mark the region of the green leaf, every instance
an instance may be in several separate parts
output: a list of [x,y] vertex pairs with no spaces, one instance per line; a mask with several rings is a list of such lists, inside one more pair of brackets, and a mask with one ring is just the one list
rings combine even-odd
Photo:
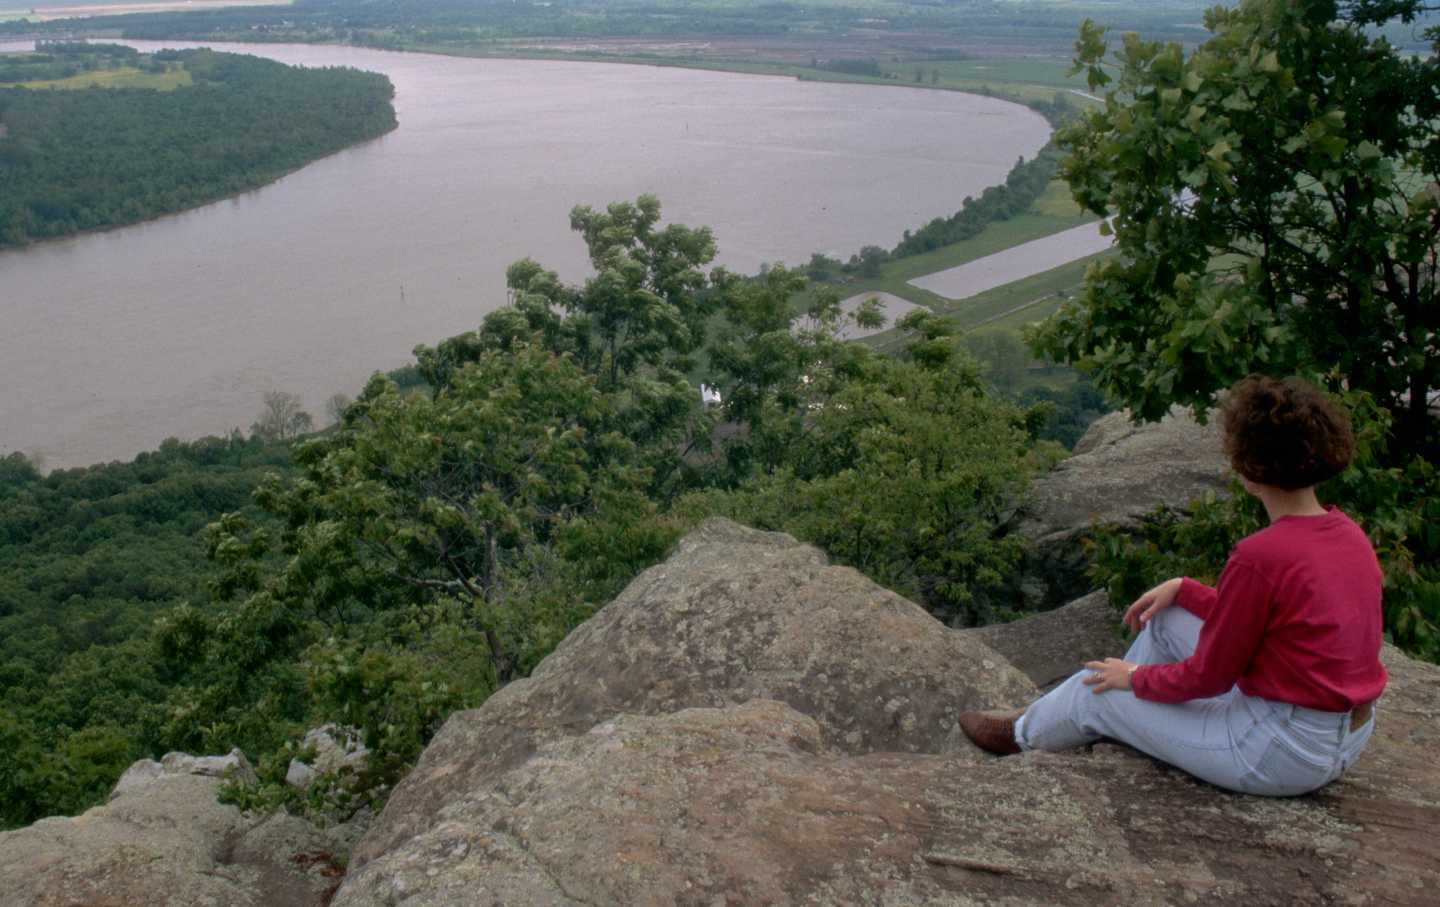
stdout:
[[1349,144],[1343,136],[1333,135],[1326,135],[1313,143],[1333,160],[1340,160]]

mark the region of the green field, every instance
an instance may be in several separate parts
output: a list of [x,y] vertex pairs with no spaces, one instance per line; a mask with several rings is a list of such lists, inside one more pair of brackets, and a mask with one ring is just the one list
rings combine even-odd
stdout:
[[[1080,75],[1070,76],[1071,61],[1043,55],[1011,58],[983,58],[960,60],[946,60],[916,63],[927,75],[932,70],[938,71],[941,81],[985,81],[999,84],[1016,83],[1064,88],[1083,88],[1086,84]],[[904,66],[897,66],[894,70],[903,77],[907,72]],[[913,78],[914,65],[908,70]]]
[[[1021,328],[1052,315],[1065,299],[1079,292],[1087,269],[1094,261],[1115,253],[1103,252],[958,300],[950,300],[914,286],[907,281],[976,260],[1005,249],[1096,220],[1072,201],[1066,184],[1056,179],[1029,212],[1009,220],[992,223],[976,237],[923,254],[883,263],[879,277],[854,279],[834,286],[843,299],[873,291],[891,293],[947,317],[961,333],[994,332],[1018,334]],[[1058,389],[1073,383],[1077,374],[1071,369],[1032,362],[1019,387],[1037,383]],[[896,351],[905,341],[897,332],[890,330],[871,336],[866,342],[884,351]]]
[[[1010,342],[1019,351],[1018,339],[1023,328],[1043,320],[1056,312],[1065,300],[1077,294],[1082,286],[1085,273],[1092,263],[1116,253],[1104,252],[981,293],[960,301],[941,300],[932,310],[949,318],[958,330],[962,343],[968,348],[972,342],[988,334],[1005,334],[1017,339]],[[1059,392],[1074,384],[1081,377],[1075,369],[1033,358],[1027,353],[1018,353],[1025,365],[1005,382],[1006,390],[1014,395],[1038,386]],[[892,329],[870,337],[865,341],[882,352],[897,353],[909,340]],[[989,380],[1000,381],[988,367],[984,372]],[[1004,224],[991,227],[986,233],[992,232]]]
[[167,91],[192,84],[191,74],[186,70],[178,68],[161,73],[147,73],[131,66],[113,69],[85,72],[63,79],[34,81],[14,83],[0,83],[0,87],[21,87],[35,89],[56,89],[69,90],[95,88],[140,88]]
[[1066,56],[1036,56],[925,60],[888,64],[883,67],[886,74],[903,84],[944,89],[969,91],[1028,101],[1051,100],[1058,91],[1078,97],[1075,92],[1088,92],[1084,75],[1069,76],[1072,61]]
[[[962,332],[980,328],[1018,331],[1023,326],[1042,320],[1055,312],[1066,297],[1072,296],[1080,290],[1086,270],[1092,262],[1115,253],[1103,252],[957,301],[940,300],[928,307],[934,312],[948,316]],[[890,348],[898,339],[887,333],[876,336],[875,344],[884,350]],[[922,295],[935,299],[933,295],[908,287],[913,295]],[[855,295],[851,290],[845,289],[845,295]]]
[[1091,263],[1114,253],[1104,252],[980,293],[938,311],[951,315],[957,323],[967,329],[979,327],[1015,329],[1044,319],[1057,310],[1064,298],[1073,295],[1080,289],[1085,272]]

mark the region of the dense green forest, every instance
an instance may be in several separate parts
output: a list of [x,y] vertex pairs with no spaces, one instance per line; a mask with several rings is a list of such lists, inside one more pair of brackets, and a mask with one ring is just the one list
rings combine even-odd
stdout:
[[132,759],[151,753],[167,685],[148,640],[155,617],[188,601],[204,601],[208,570],[201,530],[223,512],[250,510],[253,490],[266,471],[288,468],[289,448],[236,438],[169,443],[128,463],[53,472],[43,477],[21,454],[0,458],[0,713],[0,823],[7,827],[50,813],[75,811],[97,802]]
[[[603,210],[575,209],[571,223],[588,244],[597,276],[574,287],[530,259],[515,263],[506,274],[514,304],[487,315],[479,329],[417,350],[416,363],[395,377],[376,375],[333,428],[292,448],[236,438],[167,445],[133,462],[40,475],[16,454],[7,459],[0,508],[4,648],[0,653],[0,816],[8,826],[92,804],[132,759],[173,749],[207,751],[239,745],[256,758],[269,785],[247,798],[289,797],[281,780],[298,732],[329,719],[360,726],[378,757],[351,805],[393,784],[449,710],[479,703],[499,685],[526,674],[552,647],[698,520],[713,513],[798,533],[962,626],[1010,615],[1005,588],[1021,545],[997,531],[1031,473],[1059,456],[1060,446],[1035,439],[1051,409],[1026,410],[990,392],[941,319],[913,316],[910,343],[898,359],[838,339],[846,320],[834,295],[822,293],[802,312],[792,304],[808,283],[800,272],[774,268],[753,279],[706,269],[716,252],[709,230],[660,225],[658,202],[644,197]],[[690,379],[694,374],[723,392],[723,406],[705,407]]]
[[393,89],[385,76],[339,68],[301,69],[254,57],[199,50],[161,52],[146,56],[116,45],[54,44],[42,46],[43,53],[6,60],[0,76],[21,83],[80,77],[81,84],[117,68],[150,73],[173,72],[185,78],[171,81],[173,91],[134,87],[57,89],[0,86],[0,165],[7,177],[0,185],[0,247],[92,229],[125,224],[203,204],[261,185],[318,158],[394,128]]

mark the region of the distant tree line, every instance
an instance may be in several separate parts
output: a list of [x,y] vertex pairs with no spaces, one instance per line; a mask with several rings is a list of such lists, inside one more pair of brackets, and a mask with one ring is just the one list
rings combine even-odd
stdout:
[[[385,76],[339,68],[302,69],[255,57],[195,50],[154,53],[155,64],[184,66],[194,83],[168,92],[139,89],[38,90],[15,87],[0,89],[0,172],[0,248],[91,229],[127,224],[214,201],[262,185],[311,161],[394,128],[393,87]],[[59,44],[46,47],[51,62],[86,59],[88,53]]]
[[[959,211],[947,218],[936,218],[914,232],[906,231],[900,243],[887,255],[891,258],[902,258],[922,253],[976,236],[991,223],[1010,219],[1028,210],[1044,193],[1058,172],[1065,154],[1051,140],[1030,160],[1019,158],[1002,183],[985,189],[979,198],[965,197]],[[1045,117],[1053,128],[1061,128],[1076,115],[1076,108],[1065,94],[1058,92],[1050,100],[1028,99],[1024,104]],[[982,89],[977,93],[990,94]]]
[[936,218],[914,232],[906,231],[901,241],[889,255],[893,258],[901,258],[922,253],[976,236],[991,223],[1011,219],[1027,211],[1046,190],[1057,172],[1063,153],[1052,144],[1047,144],[1036,157],[1028,161],[1021,158],[1008,174],[1004,183],[988,187],[977,197],[964,197],[960,210],[947,218]]
[[[1083,4],[1057,2],[985,3],[894,2],[881,9],[871,0],[819,4],[769,3],[672,4],[646,0],[515,0],[298,0],[294,4],[93,17],[83,27],[135,39],[185,38],[304,41],[342,41],[363,45],[473,45],[519,37],[575,38],[584,37],[836,35],[863,29],[962,36],[971,42],[993,34],[1033,50],[1067,51],[1087,10]],[[1166,4],[1135,4],[1106,9],[1107,19],[1117,27],[1169,35],[1180,41],[1193,40],[1193,12]],[[0,23],[0,33],[71,33],[77,26],[73,19],[40,24],[20,20]]]
[[934,219],[914,232],[906,230],[900,243],[892,251],[873,245],[866,245],[845,261],[820,253],[814,253],[806,268],[807,277],[818,282],[828,282],[843,277],[878,277],[885,262],[920,254],[977,236],[992,223],[1010,219],[1026,212],[1046,190],[1057,172],[1062,155],[1053,144],[1047,144],[1033,160],[1020,158],[1002,183],[985,189],[978,198],[969,196],[964,199],[960,210],[948,217]]

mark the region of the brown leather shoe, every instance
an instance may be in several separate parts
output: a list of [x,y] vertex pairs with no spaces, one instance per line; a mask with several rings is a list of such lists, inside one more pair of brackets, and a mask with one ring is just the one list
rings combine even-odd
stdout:
[[959,722],[962,730],[975,745],[988,752],[999,755],[1012,755],[1021,751],[1015,740],[1015,723],[1024,713],[1024,709],[1007,711],[1002,710],[962,712],[959,716]]

